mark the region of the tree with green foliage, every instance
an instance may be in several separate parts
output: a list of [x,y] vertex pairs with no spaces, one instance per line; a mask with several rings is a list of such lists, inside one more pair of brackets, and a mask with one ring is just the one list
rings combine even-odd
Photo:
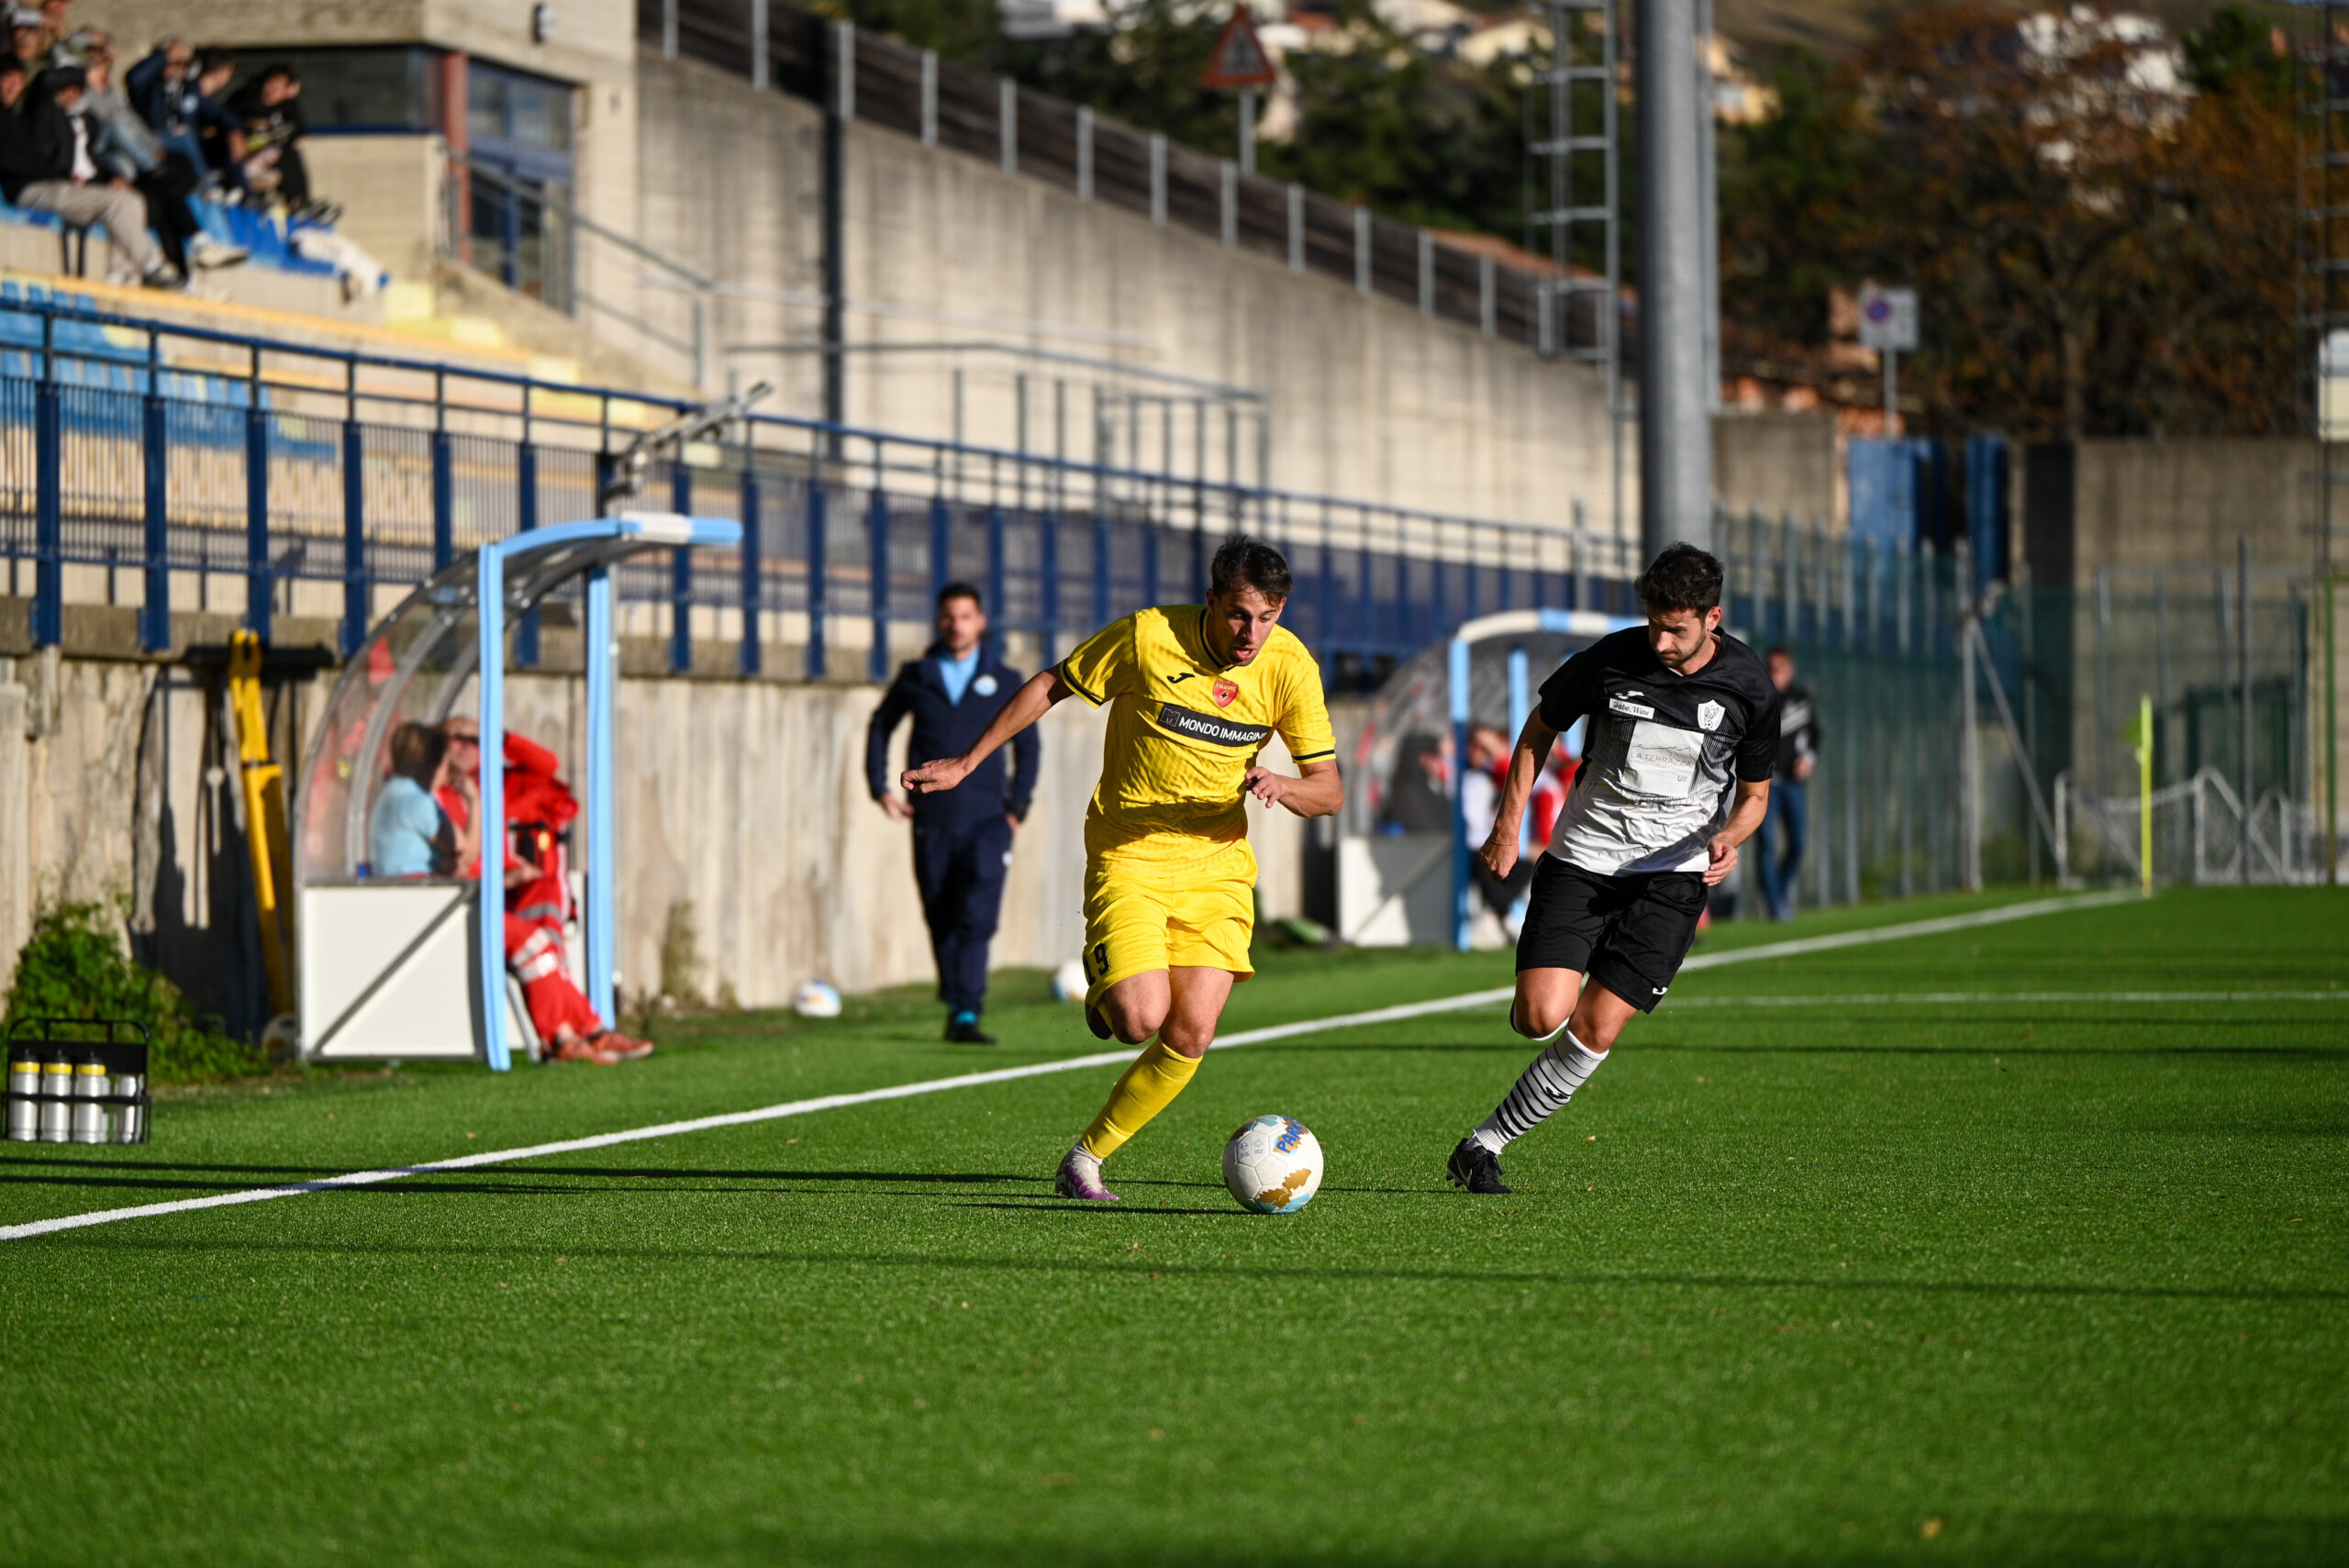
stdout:
[[2243,12],[2225,7],[2183,44],[2196,92],[2181,97],[2148,90],[2132,75],[2135,47],[2074,12],[2061,13],[2055,49],[2041,54],[2021,46],[2022,12],[1965,2],[1918,9],[1897,19],[1861,59],[1838,69],[1794,53],[1777,63],[1780,117],[1725,138],[1722,195],[1724,311],[1731,323],[1796,342],[1824,342],[1829,290],[1873,280],[1916,284],[1923,297],[1924,346],[1903,369],[1942,429],[1993,427],[2029,436],[2278,433],[2293,424],[2291,64]]
[[2259,18],[2241,4],[2225,4],[2217,7],[2201,28],[2186,33],[2179,40],[2187,67],[2187,79],[2199,93],[2216,95],[2253,92],[2276,106],[2288,106],[2295,102],[2298,83],[2292,51],[2280,28]]
[[45,905],[37,917],[32,935],[18,955],[5,1009],[7,1025],[39,1018],[127,1021],[144,1027],[150,1045],[150,1074],[157,1083],[217,1081],[264,1070],[269,1065],[260,1048],[227,1036],[217,1019],[199,1019],[183,995],[169,981],[132,961],[122,943],[118,917],[95,904],[60,902]]
[[1875,244],[1865,187],[1883,151],[1883,138],[1856,72],[1839,68],[1798,46],[1776,61],[1769,77],[1779,100],[1776,116],[1755,123],[1721,128],[1719,139],[1721,290],[1724,315],[1742,327],[1792,342],[1818,344],[1828,339],[1828,298],[1832,288],[1849,285],[1849,260]]
[[[1350,50],[1291,55],[1286,62],[1297,89],[1300,123],[1293,140],[1259,145],[1259,172],[1418,224],[1513,235],[1523,229],[1525,62],[1503,61],[1483,69],[1423,54],[1380,21],[1364,0],[1342,0],[1337,21],[1354,42]],[[1237,152],[1237,95],[1201,85],[1223,24],[1221,18],[1171,0],[1110,0],[1113,26],[1046,39],[1007,39],[994,0],[849,0],[846,12],[861,26],[886,30],[955,62],[985,70],[1180,144],[1228,156]]]

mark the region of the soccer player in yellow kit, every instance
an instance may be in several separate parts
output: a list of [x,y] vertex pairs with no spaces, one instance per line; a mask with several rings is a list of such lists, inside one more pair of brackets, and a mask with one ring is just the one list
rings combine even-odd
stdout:
[[[1061,1163],[1055,1182],[1060,1195],[1091,1201],[1117,1201],[1100,1179],[1100,1163],[1182,1092],[1211,1042],[1233,983],[1249,976],[1256,862],[1247,839],[1246,797],[1310,818],[1338,812],[1344,799],[1318,666],[1300,640],[1277,624],[1293,580],[1286,561],[1269,546],[1235,535],[1214,556],[1206,604],[1148,608],[1113,623],[1026,684],[966,753],[907,770],[901,782],[908,794],[953,788],[995,751],[1070,695],[1110,710],[1101,776],[1085,819],[1086,1021],[1097,1037],[1149,1046],[1118,1081],[1102,1110]],[[1258,765],[1260,749],[1277,732],[1300,771],[1295,777]]]

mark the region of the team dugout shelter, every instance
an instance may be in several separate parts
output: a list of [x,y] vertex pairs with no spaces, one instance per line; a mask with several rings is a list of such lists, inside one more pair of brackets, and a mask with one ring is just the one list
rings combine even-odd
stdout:
[[738,522],[671,514],[628,514],[524,531],[459,558],[418,588],[370,632],[338,678],[297,788],[294,814],[297,1001],[303,1054],[308,1061],[471,1059],[507,1071],[515,1041],[535,1041],[505,953],[506,888],[502,875],[381,878],[368,865],[370,817],[387,777],[390,737],[402,721],[440,725],[473,695],[484,762],[480,806],[484,866],[499,866],[508,828],[502,784],[507,647],[522,619],[551,595],[576,588],[584,603],[584,995],[607,1028],[615,1025],[614,737],[617,656],[610,572],[630,557],[686,548],[738,548],[742,537]]

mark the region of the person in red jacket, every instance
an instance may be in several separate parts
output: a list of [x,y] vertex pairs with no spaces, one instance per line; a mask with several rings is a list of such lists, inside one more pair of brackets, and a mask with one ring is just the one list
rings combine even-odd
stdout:
[[[506,737],[503,777],[509,832],[503,858],[508,901],[504,928],[507,962],[520,982],[533,1027],[555,1060],[612,1064],[652,1055],[654,1045],[607,1028],[564,969],[563,923],[568,912],[557,832],[578,812],[575,799],[556,775],[560,761],[548,750],[510,732]],[[481,763],[478,724],[470,718],[451,717],[444,726],[451,740],[451,773],[478,779]],[[469,822],[472,805],[460,791],[449,786],[436,793],[453,823]],[[526,858],[515,849],[517,837],[529,843],[536,858]],[[479,874],[479,859],[460,869],[460,874]]]

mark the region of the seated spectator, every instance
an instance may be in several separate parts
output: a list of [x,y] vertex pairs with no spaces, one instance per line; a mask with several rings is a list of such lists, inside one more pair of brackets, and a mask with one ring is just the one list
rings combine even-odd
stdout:
[[300,142],[307,128],[298,103],[301,83],[292,65],[279,61],[264,67],[261,74],[228,97],[228,107],[243,127],[247,151],[241,166],[244,186],[256,194],[273,196],[294,221],[332,222],[337,211],[313,199]]
[[1430,731],[1408,731],[1397,749],[1387,794],[1380,807],[1376,831],[1390,834],[1449,834],[1453,829],[1453,809],[1449,789],[1448,740]]
[[[558,760],[542,747],[508,732],[502,782],[510,839],[504,859],[508,901],[504,930],[505,957],[521,984],[533,1027],[554,1059],[608,1064],[652,1055],[654,1044],[607,1029],[564,968],[563,926],[569,902],[562,883],[559,843],[552,831],[575,816],[576,804],[556,776]],[[445,784],[435,798],[454,820],[472,824],[478,803],[479,731],[475,719],[453,715],[444,725],[452,743],[445,775],[464,781],[465,788]],[[461,868],[461,874],[478,875],[478,861]],[[529,820],[516,820],[517,807],[528,807]],[[516,841],[529,844],[530,854],[522,853]]]
[[[217,98],[235,74],[235,58],[226,50],[207,49],[198,53],[186,39],[166,39],[128,72],[124,83],[130,102],[165,150],[182,153],[206,183],[218,182],[243,154],[243,136],[235,117]],[[219,148],[221,161],[215,163],[210,148]]]
[[8,57],[17,62],[28,85],[50,64],[50,50],[43,41],[46,23],[42,14],[37,9],[19,7],[8,11]]
[[72,0],[40,0],[35,11],[40,19],[39,47],[51,64],[81,63],[78,60],[56,57],[56,52],[71,35],[72,28],[68,17]]
[[25,210],[51,212],[70,226],[102,227],[117,253],[148,287],[174,288],[180,281],[159,255],[148,233],[146,202],[128,181],[107,175],[92,156],[88,124],[80,110],[85,73],[76,66],[53,67],[42,72],[37,89],[28,94],[23,64],[13,57],[0,61],[0,108],[14,112],[0,113],[0,196]]
[[240,264],[250,254],[245,248],[222,242],[202,229],[188,202],[199,183],[195,169],[182,153],[163,151],[151,131],[114,83],[111,39],[103,28],[83,28],[61,46],[61,57],[69,50],[83,67],[86,76],[83,110],[92,128],[93,157],[109,175],[128,180],[146,201],[150,226],[156,233],[166,259],[185,279],[193,266],[214,268]]
[[[1490,723],[1471,723],[1468,733],[1468,762],[1461,779],[1460,812],[1466,843],[1472,847],[1482,845],[1493,831],[1514,750],[1505,731]],[[1496,877],[1479,856],[1470,855],[1471,878],[1486,906],[1513,941],[1519,933],[1511,917],[1519,898],[1530,885],[1539,853],[1520,857],[1508,878]]]
[[450,773],[451,737],[439,727],[406,720],[394,730],[389,746],[391,769],[369,817],[369,854],[371,875],[380,878],[450,876],[478,854],[477,832],[452,821],[434,795],[443,783],[452,783],[462,796],[471,790],[471,779]]

